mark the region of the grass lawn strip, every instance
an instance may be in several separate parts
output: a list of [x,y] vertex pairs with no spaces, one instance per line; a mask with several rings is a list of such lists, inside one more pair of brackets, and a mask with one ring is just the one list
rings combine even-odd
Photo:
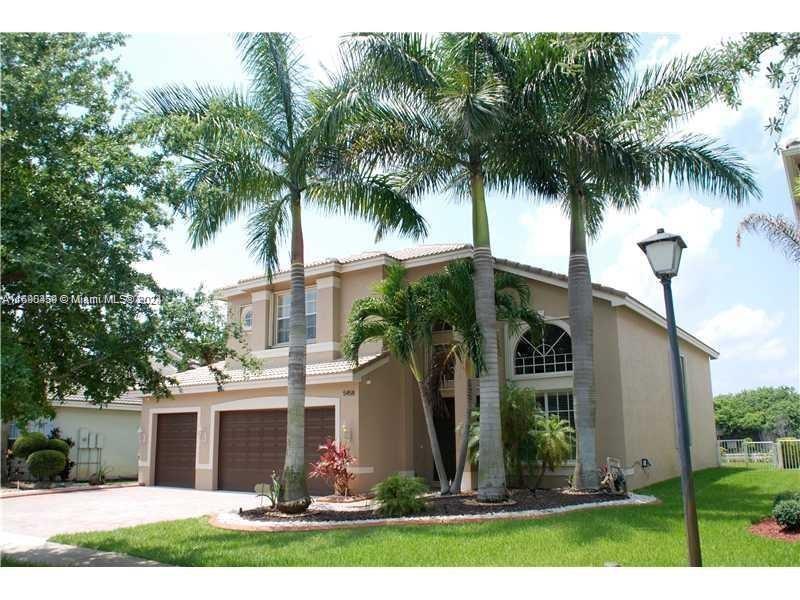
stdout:
[[[59,535],[54,541],[144,557],[167,564],[193,566],[601,566],[610,561],[626,566],[686,566],[687,558],[679,480],[673,479],[636,491],[660,498],[662,504],[617,507],[613,510],[584,510],[543,519],[505,520],[413,527],[388,526],[324,531],[272,533],[231,531],[211,527],[205,517],[157,523],[109,531]],[[717,468],[694,473],[704,566],[800,566],[800,544],[758,537],[748,531],[749,527],[770,514],[775,493],[800,489],[800,471]]]

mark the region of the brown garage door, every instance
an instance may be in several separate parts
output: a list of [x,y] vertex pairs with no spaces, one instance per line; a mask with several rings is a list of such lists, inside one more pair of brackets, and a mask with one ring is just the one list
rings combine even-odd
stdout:
[[[219,432],[218,487],[223,490],[252,491],[257,483],[270,482],[273,469],[279,476],[284,466],[285,454],[287,413],[285,409],[271,409],[250,411],[227,411],[220,413]],[[305,437],[305,450],[306,466],[319,458],[318,445],[327,438],[335,438],[335,413],[333,407],[306,408],[305,415],[306,432]],[[308,484],[309,492],[316,495],[328,494],[331,490],[325,483],[317,479],[309,479]]]
[[195,484],[195,476],[197,417],[196,413],[169,413],[157,415],[156,465],[155,480],[156,485],[194,488]]

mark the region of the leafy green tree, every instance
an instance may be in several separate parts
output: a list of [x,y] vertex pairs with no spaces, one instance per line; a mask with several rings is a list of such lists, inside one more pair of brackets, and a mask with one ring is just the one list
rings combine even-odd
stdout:
[[782,135],[784,126],[791,109],[800,79],[800,32],[750,32],[726,42],[718,51],[720,66],[716,73],[721,85],[725,100],[732,106],[737,107],[741,104],[741,84],[743,80],[757,74],[765,62],[765,54],[774,53],[776,57],[766,64],[766,76],[771,88],[778,90],[779,98],[775,113],[764,126],[768,133],[774,136]]
[[549,198],[558,202],[570,219],[570,245],[568,294],[570,324],[574,357],[574,390],[577,438],[577,455],[573,485],[577,488],[597,488],[599,484],[596,453],[596,395],[594,383],[593,298],[586,239],[599,235],[607,209],[636,210],[641,189],[676,184],[726,197],[738,205],[759,193],[751,171],[734,151],[714,140],[696,135],[675,135],[674,129],[684,118],[714,99],[719,87],[714,74],[716,63],[706,52],[691,58],[679,58],[636,75],[634,67],[634,38],[628,34],[560,34],[547,39],[561,58],[554,68],[537,76],[541,66],[535,61],[530,67],[518,69],[524,75],[512,97],[516,103],[512,112],[513,125],[503,150],[518,161],[515,171],[541,172],[542,156],[548,157],[547,179],[558,191]]
[[[484,501],[495,501],[506,497],[500,416],[496,318],[493,281],[494,271],[485,194],[487,189],[507,191],[518,183],[505,169],[506,155],[495,152],[497,138],[503,133],[508,113],[508,81],[513,77],[514,62],[506,59],[515,37],[482,33],[449,33],[431,37],[413,33],[376,33],[352,36],[344,46],[345,72],[326,93],[327,123],[347,123],[341,129],[343,142],[362,165],[383,167],[392,172],[404,192],[413,198],[445,190],[469,199],[471,206],[476,317],[485,343],[480,382],[482,438],[485,442],[479,465],[478,496]],[[528,181],[532,187],[541,182],[527,171]]]
[[[161,312],[165,305],[176,307],[189,300],[180,293],[160,288],[151,276],[134,268],[161,248],[157,235],[170,223],[165,209],[181,199],[171,167],[159,153],[141,151],[145,139],[127,117],[131,98],[128,75],[120,71],[113,56],[124,40],[117,35],[3,33],[2,37],[2,90],[0,128],[2,187],[0,209],[3,230],[0,248],[0,277],[2,281],[2,420],[25,422],[53,415],[52,402],[79,392],[96,404],[108,403],[133,387],[158,396],[168,395],[173,380],[161,370],[191,360],[207,365],[234,355],[223,341],[232,332],[216,323],[213,340],[194,328],[208,322],[185,311],[179,327]],[[161,299],[161,306],[135,299]],[[185,308],[196,307],[201,301],[193,299]],[[183,343],[193,338],[190,348]]]
[[793,387],[784,386],[780,387],[762,387],[733,394],[717,395],[714,400],[715,415],[718,434],[725,438],[734,438],[773,439],[777,437],[800,437],[800,395]]
[[306,339],[304,241],[301,216],[304,205],[328,213],[360,217],[376,225],[378,237],[391,230],[418,237],[426,233],[424,221],[405,197],[396,192],[384,176],[344,168],[337,157],[341,149],[327,142],[318,124],[320,119],[295,37],[284,33],[242,33],[235,39],[251,83],[247,91],[199,86],[194,89],[176,85],[150,91],[144,104],[145,119],[153,136],[181,161],[181,184],[186,196],[181,208],[190,219],[190,238],[195,248],[209,242],[228,223],[243,214],[248,214],[248,247],[265,268],[270,277],[279,264],[280,246],[288,239],[290,248],[291,298],[289,333],[287,445],[279,508],[288,512],[305,510],[309,503],[305,476],[304,425],[306,365]]

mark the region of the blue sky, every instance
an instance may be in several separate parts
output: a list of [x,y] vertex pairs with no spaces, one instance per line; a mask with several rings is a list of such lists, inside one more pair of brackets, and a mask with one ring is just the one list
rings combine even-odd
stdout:
[[[798,269],[758,238],[746,237],[740,249],[734,241],[738,222],[751,210],[792,215],[785,173],[763,126],[776,107],[776,96],[761,76],[745,83],[742,107],[737,112],[717,104],[705,110],[686,125],[685,130],[717,136],[744,155],[756,172],[764,200],[744,208],[733,207],[724,200],[679,189],[647,192],[636,214],[609,214],[602,235],[589,248],[594,281],[623,289],[663,313],[660,289],[635,242],[655,232],[657,226],[682,235],[687,243],[679,277],[674,283],[679,324],[721,351],[721,359],[711,362],[714,393],[724,393],[761,385],[798,385]],[[165,83],[209,82],[234,85],[247,84],[229,35],[220,33],[194,34],[158,34],[133,34],[121,54],[121,66],[131,73],[137,93]],[[494,255],[562,272],[567,271],[568,253],[567,223],[556,206],[545,206],[521,197],[488,196]],[[144,265],[163,285],[193,290],[201,284],[212,289],[260,272],[259,266],[246,254],[242,222],[231,224],[212,244],[194,252],[186,241],[186,224],[177,221],[165,237],[169,252]],[[409,241],[390,237],[376,247],[369,226],[338,218],[333,228],[329,219],[307,211],[304,218],[307,259],[345,255],[377,247],[389,249],[407,246]],[[435,195],[420,205],[431,229],[426,243],[470,241],[469,207]],[[642,35],[639,59],[642,66],[718,43],[721,34],[697,33],[684,35],[652,34]],[[321,65],[335,65],[338,33],[299,34],[311,73],[318,78],[325,76]],[[795,105],[784,138],[800,137],[800,113]]]

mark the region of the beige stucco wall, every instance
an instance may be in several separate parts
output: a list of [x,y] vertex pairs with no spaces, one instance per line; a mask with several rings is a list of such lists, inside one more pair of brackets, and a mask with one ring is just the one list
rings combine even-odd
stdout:
[[[137,432],[140,422],[140,411],[131,410],[62,407],[57,406],[54,424],[60,428],[62,437],[71,437],[76,443],[70,454],[71,460],[78,462],[78,448],[79,430],[84,428],[95,434],[102,434],[104,441],[101,456],[102,464],[111,468],[109,475],[112,478],[135,478],[137,474]],[[74,478],[85,479],[95,471],[88,472],[86,466],[79,469],[77,464],[72,473]],[[81,450],[82,456],[88,456],[88,450]],[[92,449],[92,461],[97,459]]]
[[[635,473],[628,478],[630,487],[639,487],[679,475],[679,465],[677,452],[668,342],[665,329],[624,307],[618,309],[619,347],[622,381],[624,433],[626,450],[625,459],[628,466],[634,463]],[[718,462],[711,387],[709,356],[687,343],[680,342],[681,352],[686,356],[688,405],[691,425],[693,466],[695,470],[716,466]],[[643,469],[638,464],[643,457],[653,462],[651,468]]]

